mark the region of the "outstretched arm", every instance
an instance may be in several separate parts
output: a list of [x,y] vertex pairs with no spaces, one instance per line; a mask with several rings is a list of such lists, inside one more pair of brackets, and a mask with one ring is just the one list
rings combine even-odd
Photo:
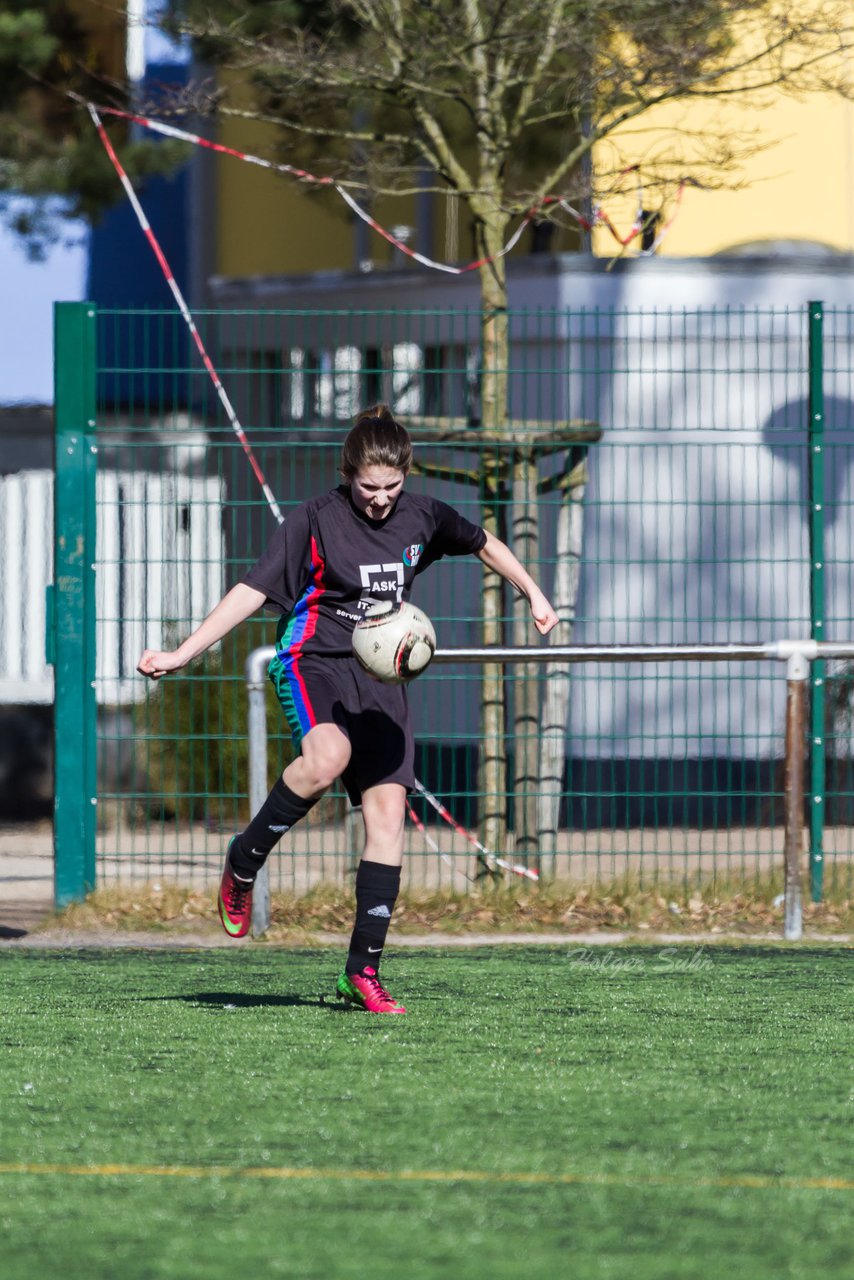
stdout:
[[534,623],[541,634],[546,636],[558,623],[558,618],[551,604],[514,554],[504,543],[487,532],[487,542],[477,555],[484,565],[498,573],[514,587],[517,591],[528,599]]
[[191,635],[175,651],[144,651],[136,668],[140,673],[153,679],[157,679],[186,665],[194,658],[208,649],[261,607],[267,601],[264,593],[243,583],[238,583],[226,595]]

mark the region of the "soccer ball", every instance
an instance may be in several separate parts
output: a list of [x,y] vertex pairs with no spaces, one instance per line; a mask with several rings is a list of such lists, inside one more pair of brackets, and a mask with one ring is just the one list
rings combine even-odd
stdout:
[[357,623],[352,635],[352,646],[356,659],[365,671],[373,677],[387,684],[406,684],[424,671],[432,659],[436,645],[436,636],[429,618],[419,609],[408,603],[395,604],[384,602],[373,609]]

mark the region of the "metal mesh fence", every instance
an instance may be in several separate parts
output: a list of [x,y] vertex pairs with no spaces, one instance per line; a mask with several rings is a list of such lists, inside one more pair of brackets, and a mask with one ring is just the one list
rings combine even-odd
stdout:
[[[810,636],[844,641],[852,634],[850,450],[854,442],[853,311],[825,315],[823,476],[812,470],[811,380],[816,358],[804,309],[715,311],[513,312],[509,318],[508,398],[511,429],[502,443],[482,417],[481,316],[459,311],[208,313],[196,322],[282,511],[336,484],[337,453],[351,417],[365,404],[387,399],[418,440],[411,488],[433,493],[478,522],[492,503],[501,537],[531,557],[532,573],[559,603],[561,643],[714,643]],[[273,642],[275,620],[255,618],[180,676],[152,687],[134,674],[140,650],[178,643],[259,556],[276,523],[177,315],[113,310],[97,315],[97,525],[98,877],[213,881],[228,837],[247,820],[244,660],[251,648]],[[420,775],[463,823],[476,829],[486,806],[498,804],[505,819],[502,854],[522,851],[551,875],[589,880],[747,880],[779,864],[785,680],[770,666],[679,666],[506,670],[502,743],[507,785],[499,798],[479,794],[481,674],[469,667],[433,669],[411,688]],[[820,836],[833,878],[851,877],[851,664],[820,674],[827,793]],[[345,874],[360,846],[360,822],[334,793],[286,840],[272,866],[271,887],[298,887]],[[433,617],[442,646],[480,644],[483,570],[471,559],[444,561],[419,580],[415,600]],[[432,840],[458,861],[450,868],[413,827],[407,835],[410,880],[463,886],[473,867],[469,845],[418,807]],[[271,773],[290,758],[286,728],[270,691]],[[506,643],[537,640],[508,592],[502,625]],[[535,491],[517,481],[520,456],[534,468]],[[521,720],[534,680],[537,721]],[[435,438],[453,425],[452,441]]]

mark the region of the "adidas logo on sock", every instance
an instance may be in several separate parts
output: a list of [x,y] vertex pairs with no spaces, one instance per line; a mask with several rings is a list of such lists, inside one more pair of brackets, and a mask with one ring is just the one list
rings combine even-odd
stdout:
[[379,906],[371,909],[367,912],[368,915],[386,918],[391,918],[391,913],[388,907],[384,904],[380,904]]
[[268,830],[276,834],[281,834],[289,830],[289,825],[269,825]]

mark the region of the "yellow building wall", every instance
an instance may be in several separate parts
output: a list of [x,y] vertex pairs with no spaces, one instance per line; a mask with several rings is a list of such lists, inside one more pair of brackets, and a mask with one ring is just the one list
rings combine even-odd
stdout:
[[105,5],[101,0],[69,0],[69,8],[89,34],[89,68],[120,81],[124,74],[126,31],[126,17],[124,4]]
[[[349,212],[334,193],[302,190],[294,179],[220,155],[216,160],[216,272],[221,275],[235,277],[351,268],[353,264],[353,231]],[[248,120],[226,119],[220,125],[218,140],[224,145],[267,158],[274,157],[274,132],[270,127]]]
[[[608,188],[608,174],[638,163],[645,178],[644,208],[662,211],[664,221],[674,219],[657,251],[663,256],[708,256],[748,243],[776,240],[807,241],[854,253],[854,104],[828,93],[795,98],[779,91],[767,91],[758,97],[664,105],[600,143],[593,157],[601,191]],[[296,180],[224,156],[216,157],[215,272],[225,277],[239,277],[355,269],[355,217],[333,191],[305,187]],[[277,135],[272,127],[249,120],[221,118],[219,138],[226,146],[274,158]],[[603,209],[623,234],[630,228],[638,203],[634,176],[622,179],[623,194],[602,196]],[[414,199],[376,200],[369,211],[385,227],[416,224]],[[704,184],[702,189],[687,185],[677,207],[672,184],[664,204],[653,179],[663,164],[672,175],[691,175]],[[443,261],[448,257],[445,198],[434,198],[431,256]],[[625,252],[601,224],[593,233],[593,254],[606,258],[639,252],[639,238]],[[739,159],[729,170],[717,170],[704,159],[719,138],[730,140]],[[393,263],[395,251],[384,239],[370,231],[366,256],[380,269]],[[456,260],[466,262],[475,254],[467,211],[460,207]],[[554,251],[574,250],[578,239],[566,229],[555,234]],[[513,254],[522,257],[531,249],[527,232]]]
[[[703,256],[718,253],[747,242],[771,240],[807,240],[854,253],[854,105],[830,93],[797,99],[776,92],[763,98],[762,103],[668,105],[601,145],[594,157],[594,168],[602,174],[623,164],[640,163],[651,179],[657,159],[685,156],[684,171],[707,181],[707,189],[686,188],[678,209],[672,196],[663,208],[665,222],[675,211],[676,216],[658,252],[670,256]],[[688,139],[689,132],[734,139],[738,147],[753,151],[728,174],[691,166],[686,162],[699,159],[699,146]],[[638,202],[630,189],[623,197],[602,200],[604,208],[623,230],[630,225]],[[612,236],[600,226],[594,234],[594,253],[612,258],[619,249]],[[644,204],[656,210],[661,196],[651,189]],[[627,252],[638,252],[638,241]]]
[[[215,157],[215,273],[228,278],[356,269],[355,216],[334,191],[308,187],[295,179],[225,156]],[[440,262],[468,263],[477,256],[469,213],[463,203],[458,201],[455,230],[448,229],[448,198],[440,192],[432,197],[430,241],[426,253]],[[217,139],[224,145],[271,160],[276,156],[277,133],[273,127],[240,118],[221,117]],[[397,225],[416,227],[416,199],[410,197],[382,198],[370,202],[369,213],[389,232]],[[383,237],[368,229],[366,255],[379,270],[394,262],[397,252]],[[577,237],[572,231],[558,230],[554,242],[555,251],[577,248]],[[530,232],[525,233],[512,256],[524,256],[530,249]],[[366,195],[354,190],[352,194],[363,207],[369,207]],[[508,230],[508,237],[519,223],[513,219]]]
[[[294,177],[283,175],[224,156],[216,157],[216,273],[228,277],[239,277],[354,269],[356,247],[355,216],[335,191],[306,185]],[[222,117],[217,140],[227,146],[268,159],[275,159],[277,135],[274,127],[246,119]],[[370,213],[389,231],[397,224],[414,226],[414,200],[379,200],[371,205]],[[390,264],[394,250],[386,240],[368,229],[367,257],[378,267]],[[364,208],[366,200],[357,190],[352,194]]]

